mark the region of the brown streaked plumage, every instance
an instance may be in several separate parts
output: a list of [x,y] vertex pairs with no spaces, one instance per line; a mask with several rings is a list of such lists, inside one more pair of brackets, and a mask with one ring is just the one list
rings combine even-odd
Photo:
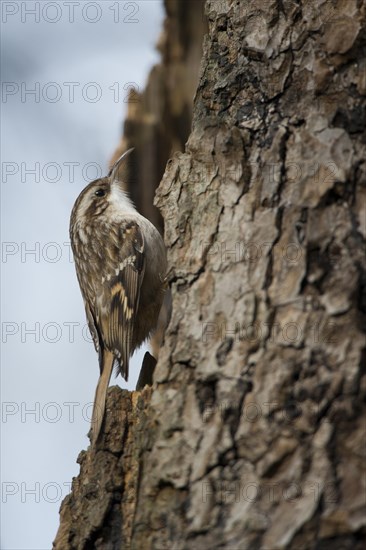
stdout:
[[70,234],[77,275],[85,306],[87,320],[99,358],[100,374],[95,396],[92,419],[92,444],[96,444],[104,416],[106,393],[114,364],[122,376],[127,380],[129,371],[129,360],[133,352],[150,334],[156,326],[164,294],[166,266],[166,255],[163,241],[157,229],[145,218],[138,213],[122,188],[121,182],[116,179],[120,168],[130,149],[115,164],[106,178],[102,178],[91,183],[82,191],[76,201],[72,211],[70,223]]

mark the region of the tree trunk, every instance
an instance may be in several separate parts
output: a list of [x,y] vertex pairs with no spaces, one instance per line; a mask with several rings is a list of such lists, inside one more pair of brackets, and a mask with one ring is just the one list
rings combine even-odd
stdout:
[[197,88],[202,49],[203,36],[207,31],[207,22],[204,12],[204,0],[164,0],[166,16],[157,47],[161,54],[161,62],[151,70],[145,90],[141,92],[135,89],[131,90],[128,101],[128,111],[124,126],[123,137],[111,161],[112,163],[130,148],[134,149],[129,177],[126,181],[129,193],[138,210],[162,231],[163,221],[158,209],[153,204],[155,192],[163,176],[167,160],[177,151],[183,151],[191,129],[193,104],[193,98]]
[[[60,531],[67,542],[55,544],[60,549],[116,548],[184,550],[238,549],[364,549],[366,531],[365,488],[365,311],[366,168],[365,159],[366,32],[365,5],[357,0],[320,2],[207,0],[209,34],[205,41],[201,76],[195,100],[192,131],[184,154],[180,152],[169,162],[156,199],[163,215],[174,309],[155,373],[153,389],[129,394],[110,389],[106,429],[102,449],[93,458],[89,450],[84,458],[100,476],[96,489],[86,497],[75,486],[90,481],[84,468],[62,507]],[[88,538],[80,538],[81,525],[75,519],[82,509],[89,529]],[[118,418],[113,413],[136,401],[139,409]],[[91,509],[103,501],[104,508],[95,521]],[[118,461],[118,475],[106,463]]]

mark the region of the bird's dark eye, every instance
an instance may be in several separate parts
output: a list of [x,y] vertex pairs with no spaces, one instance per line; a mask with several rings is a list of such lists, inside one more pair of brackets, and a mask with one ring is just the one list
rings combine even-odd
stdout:
[[101,197],[105,196],[105,192],[104,190],[100,188],[99,190],[98,188],[95,192],[95,194],[97,197]]

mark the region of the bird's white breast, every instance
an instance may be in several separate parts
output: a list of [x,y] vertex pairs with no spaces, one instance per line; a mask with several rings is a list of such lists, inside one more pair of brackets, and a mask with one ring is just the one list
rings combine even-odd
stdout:
[[126,214],[136,214],[137,212],[133,204],[127,195],[123,190],[118,182],[113,182],[111,186],[111,191],[109,197],[109,216],[115,217],[115,219],[124,218]]

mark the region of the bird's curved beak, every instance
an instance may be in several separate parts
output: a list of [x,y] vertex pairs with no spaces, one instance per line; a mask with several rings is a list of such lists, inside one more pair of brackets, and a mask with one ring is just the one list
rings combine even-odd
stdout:
[[112,182],[116,180],[117,181],[121,181],[120,177],[118,177],[119,171],[119,169],[121,165],[128,155],[129,156],[134,150],[134,148],[130,148],[120,156],[111,168],[108,174],[108,176],[111,180]]

